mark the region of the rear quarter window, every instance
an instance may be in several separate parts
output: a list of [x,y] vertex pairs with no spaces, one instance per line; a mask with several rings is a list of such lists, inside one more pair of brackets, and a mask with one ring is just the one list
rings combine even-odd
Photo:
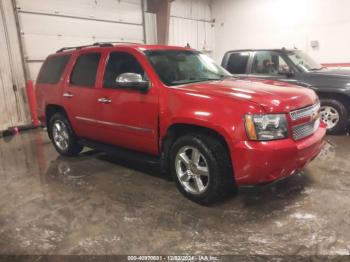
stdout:
[[58,83],[68,62],[70,58],[70,55],[62,55],[60,56],[56,56],[47,58],[42,67],[39,74],[37,81],[37,83],[46,84],[54,84]]
[[246,69],[250,54],[247,52],[241,52],[237,53],[231,53],[228,60],[227,64],[227,68],[226,68],[230,73],[235,74],[246,74]]

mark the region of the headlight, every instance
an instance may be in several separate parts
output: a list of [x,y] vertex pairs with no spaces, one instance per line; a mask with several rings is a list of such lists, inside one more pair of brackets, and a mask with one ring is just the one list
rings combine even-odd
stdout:
[[286,117],[284,114],[279,114],[257,115],[251,115],[249,114],[245,116],[245,124],[247,135],[250,140],[256,140],[263,141],[281,139],[288,137],[288,129]]

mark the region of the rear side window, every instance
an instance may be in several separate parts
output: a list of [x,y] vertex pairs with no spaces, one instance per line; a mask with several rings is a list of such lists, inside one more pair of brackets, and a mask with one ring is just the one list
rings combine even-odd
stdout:
[[227,69],[230,73],[235,74],[245,74],[246,72],[247,64],[249,59],[249,55],[251,55],[247,52],[243,52],[239,53],[232,53],[229,58],[227,65]]
[[49,57],[44,63],[41,70],[37,80],[37,83],[48,84],[55,84],[59,81],[68,62],[70,58],[70,55],[63,55],[59,56]]
[[95,86],[96,76],[100,59],[101,55],[100,53],[87,53],[89,54],[84,54],[78,57],[72,72],[70,82],[72,85],[88,87],[93,87]]

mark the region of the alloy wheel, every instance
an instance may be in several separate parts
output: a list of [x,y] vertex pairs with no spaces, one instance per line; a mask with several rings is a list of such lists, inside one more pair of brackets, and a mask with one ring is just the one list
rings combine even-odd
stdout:
[[176,173],[179,180],[183,188],[188,192],[194,194],[201,194],[208,188],[209,184],[209,174],[210,176],[209,167],[207,161],[197,148],[186,146],[180,149],[177,154],[175,160]]
[[55,145],[61,150],[63,151],[67,150],[67,149],[69,145],[69,140],[68,129],[66,125],[63,121],[59,120],[57,120],[53,123],[52,130],[52,134]]
[[334,107],[328,106],[321,106],[320,111],[321,118],[326,125],[327,125],[327,129],[331,129],[337,125],[340,119],[339,113],[338,112]]

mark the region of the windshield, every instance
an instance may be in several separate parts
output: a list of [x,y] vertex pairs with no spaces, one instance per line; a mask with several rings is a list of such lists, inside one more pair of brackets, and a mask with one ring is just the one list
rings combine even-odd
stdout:
[[197,51],[179,50],[157,50],[153,51],[145,51],[145,53],[163,83],[170,86],[212,80],[218,80],[232,75],[226,71],[226,70],[219,66],[209,57]]
[[322,66],[306,54],[299,50],[295,50],[291,51],[287,51],[287,55],[292,61],[295,65],[303,71],[307,71],[318,70],[322,69]]

